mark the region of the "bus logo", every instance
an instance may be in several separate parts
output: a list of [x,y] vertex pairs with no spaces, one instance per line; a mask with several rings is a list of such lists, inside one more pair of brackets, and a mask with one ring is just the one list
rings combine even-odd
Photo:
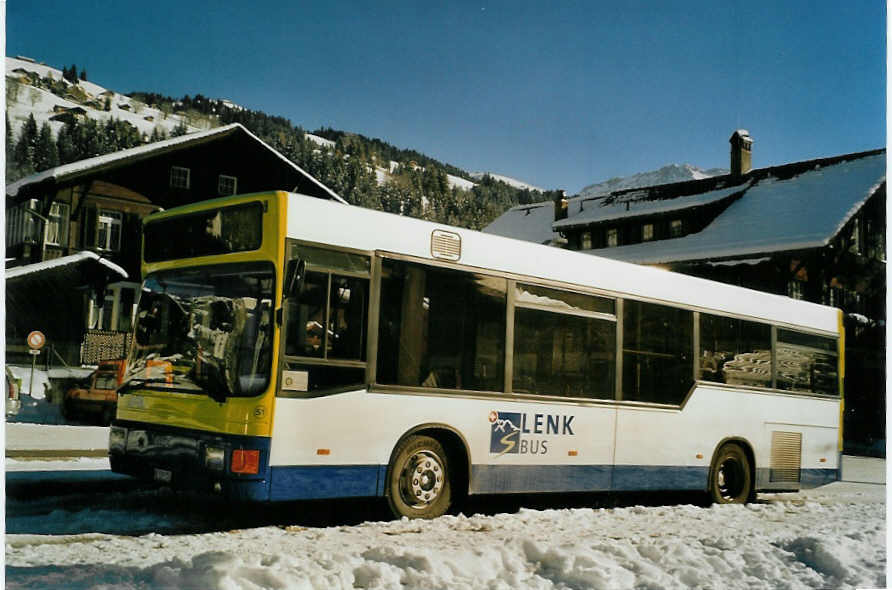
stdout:
[[488,418],[491,426],[490,452],[498,457],[508,453],[526,455],[544,455],[548,453],[549,444],[553,441],[552,437],[575,436],[573,423],[575,416],[571,415],[510,412],[491,411]]
[[491,437],[490,452],[500,456],[507,453],[520,453],[520,434],[521,414],[517,413],[492,411],[489,415],[489,420],[491,424]]

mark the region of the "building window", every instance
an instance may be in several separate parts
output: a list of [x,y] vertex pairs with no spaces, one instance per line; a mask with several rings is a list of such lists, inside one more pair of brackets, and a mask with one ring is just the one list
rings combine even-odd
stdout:
[[584,231],[581,235],[581,243],[580,250],[588,250],[592,248],[592,235],[590,231]]
[[615,247],[619,245],[618,230],[617,228],[611,228],[607,230],[606,239],[607,247]]
[[787,283],[787,296],[791,298],[801,300],[803,297],[803,291],[802,282],[797,280],[792,280]]
[[671,220],[670,223],[670,237],[672,238],[681,237],[683,234],[683,225],[682,220]]
[[68,238],[69,216],[69,205],[66,203],[54,202],[51,207],[48,217],[49,221],[47,228],[46,239],[46,243],[52,245],[59,245],[63,246],[67,245]]
[[237,194],[237,178],[232,176],[223,175],[221,174],[218,178],[218,195],[222,196],[233,195]]
[[642,241],[649,241],[653,240],[654,236],[654,227],[652,223],[642,225]]
[[122,222],[123,216],[121,212],[106,210],[99,210],[97,225],[97,247],[101,250],[111,250],[116,251],[120,249],[121,233]]
[[862,247],[860,218],[857,217],[852,220],[851,233],[851,238],[849,251],[854,254],[861,254]]
[[29,211],[36,211],[37,207],[37,199],[31,199],[7,210],[7,222],[6,243],[7,247],[25,243],[39,243],[42,227],[42,221]]
[[170,184],[171,188],[186,189],[190,189],[190,169],[182,167],[172,166],[170,174]]

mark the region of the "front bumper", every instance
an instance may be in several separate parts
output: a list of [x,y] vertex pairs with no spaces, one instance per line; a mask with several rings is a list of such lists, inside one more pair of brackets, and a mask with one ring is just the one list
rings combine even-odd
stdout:
[[[166,484],[178,489],[185,489],[218,495],[234,501],[269,501],[269,461],[270,439],[265,437],[231,435],[128,421],[115,421],[110,429],[109,456],[112,471]],[[237,450],[259,451],[258,473],[234,473],[230,471],[232,454]],[[222,453],[222,461],[217,460]]]

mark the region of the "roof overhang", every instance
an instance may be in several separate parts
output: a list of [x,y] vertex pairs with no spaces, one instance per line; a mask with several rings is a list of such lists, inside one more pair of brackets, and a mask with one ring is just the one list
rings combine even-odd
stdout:
[[91,251],[83,251],[75,254],[37,263],[6,269],[4,274],[8,289],[24,283],[42,282],[60,287],[75,287],[102,285],[128,278],[128,274],[123,268]]

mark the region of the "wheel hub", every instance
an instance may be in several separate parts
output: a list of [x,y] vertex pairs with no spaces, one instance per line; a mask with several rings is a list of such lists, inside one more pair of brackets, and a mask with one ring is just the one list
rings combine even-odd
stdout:
[[412,455],[407,462],[401,476],[402,482],[401,489],[407,503],[416,508],[422,508],[436,501],[442,489],[444,480],[444,470],[442,462],[435,453],[425,450],[421,450]]

